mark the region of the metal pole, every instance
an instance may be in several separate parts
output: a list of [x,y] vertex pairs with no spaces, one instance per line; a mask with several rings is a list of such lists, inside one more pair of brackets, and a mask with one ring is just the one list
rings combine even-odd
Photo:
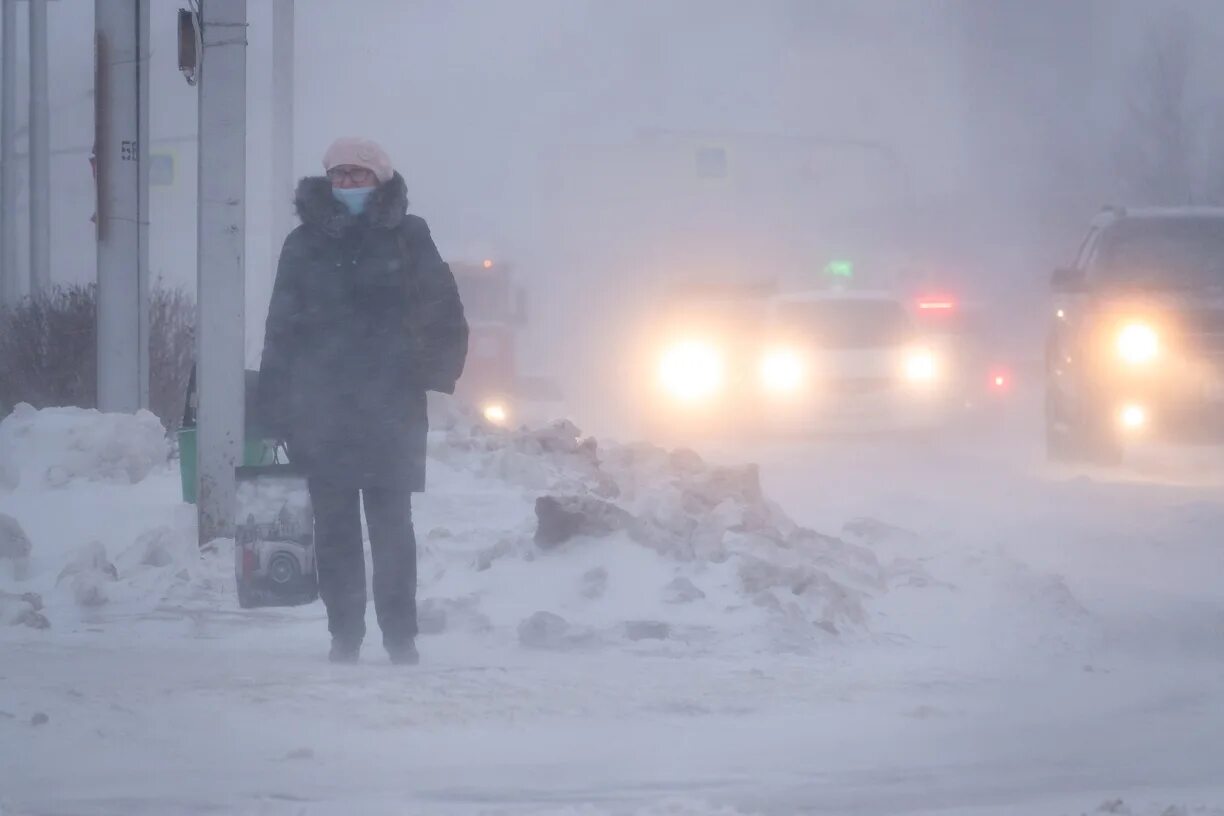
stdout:
[[19,298],[20,288],[18,271],[16,134],[16,0],[0,0],[2,7],[0,54],[0,306],[15,304]]
[[44,292],[50,285],[50,167],[47,0],[29,0],[30,76],[29,150],[30,160],[29,181],[30,213],[30,295]]
[[295,182],[293,171],[294,153],[294,99],[295,79],[294,56],[294,35],[295,17],[294,0],[274,0],[273,12],[272,53],[273,66],[272,89],[271,215],[273,266],[274,273],[279,247],[293,227],[293,201]]
[[98,199],[97,288],[98,306],[97,345],[98,362],[98,407],[105,412],[134,412],[148,405],[148,267],[147,146],[148,118],[147,114],[149,0],[95,0],[96,94],[96,150]]
[[150,93],[152,72],[151,53],[151,0],[138,0],[137,17],[137,85],[138,93],[137,140],[139,157],[138,166],[138,193],[137,298],[139,337],[137,344],[138,369],[137,380],[140,408],[149,408],[150,372],[150,321],[151,317],[149,295],[149,224],[150,218],[149,195],[149,149],[151,144],[150,129]]
[[202,0],[202,49],[199,82],[198,323],[197,382],[198,392],[198,532],[201,545],[232,533],[235,505],[235,468],[241,461],[244,438],[246,91],[247,0]]

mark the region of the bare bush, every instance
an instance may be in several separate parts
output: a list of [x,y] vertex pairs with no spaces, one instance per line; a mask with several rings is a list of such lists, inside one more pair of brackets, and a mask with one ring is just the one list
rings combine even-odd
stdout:
[[159,287],[154,288],[150,298],[150,409],[160,418],[167,429],[173,433],[181,426],[188,383],[195,353],[195,334],[196,304],[193,296],[179,288]]
[[[37,407],[68,406],[91,408],[97,406],[96,288],[92,285],[63,286],[0,311],[0,416],[22,401]],[[179,288],[154,287],[150,297],[150,408],[171,432],[181,425],[184,398],[194,354],[195,298]]]
[[0,406],[8,410],[22,401],[38,407],[63,406],[94,407],[96,403],[97,380],[96,339],[96,298],[93,286],[68,286],[30,298],[0,313]]

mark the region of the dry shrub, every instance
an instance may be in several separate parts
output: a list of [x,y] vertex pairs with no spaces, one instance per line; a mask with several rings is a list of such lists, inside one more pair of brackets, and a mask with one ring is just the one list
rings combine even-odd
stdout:
[[[58,406],[97,407],[96,287],[92,285],[59,286],[48,292],[22,301],[16,306],[0,310],[0,417],[18,403],[27,402],[37,408]],[[150,408],[171,432],[181,424],[187,382],[194,356],[195,304],[193,296],[179,288],[154,287],[150,294]]]

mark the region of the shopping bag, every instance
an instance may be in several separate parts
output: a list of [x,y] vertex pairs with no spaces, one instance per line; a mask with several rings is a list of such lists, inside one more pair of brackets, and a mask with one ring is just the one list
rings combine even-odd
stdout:
[[318,599],[318,587],[312,509],[305,475],[291,464],[272,464],[236,468],[237,490],[235,536],[235,565],[239,605],[243,608],[303,605]]

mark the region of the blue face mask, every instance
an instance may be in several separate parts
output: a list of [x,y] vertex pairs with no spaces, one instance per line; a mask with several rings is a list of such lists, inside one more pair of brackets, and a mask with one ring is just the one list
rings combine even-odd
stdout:
[[377,188],[370,186],[365,187],[349,188],[332,187],[333,196],[345,206],[352,215],[357,216],[363,212],[369,195]]

